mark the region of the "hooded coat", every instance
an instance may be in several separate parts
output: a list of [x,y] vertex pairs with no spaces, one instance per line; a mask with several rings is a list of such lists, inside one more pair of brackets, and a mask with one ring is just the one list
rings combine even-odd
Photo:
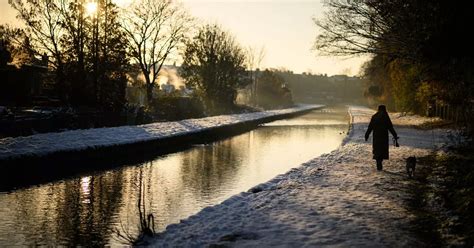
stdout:
[[393,127],[392,123],[389,117],[387,112],[383,110],[380,110],[376,113],[372,117],[365,135],[366,141],[373,130],[373,159],[380,160],[389,159],[389,139],[388,132],[389,130],[394,137],[398,137],[396,132]]

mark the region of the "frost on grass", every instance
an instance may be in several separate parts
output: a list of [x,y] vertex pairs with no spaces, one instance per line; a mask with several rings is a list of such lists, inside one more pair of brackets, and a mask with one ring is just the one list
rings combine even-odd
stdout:
[[225,115],[196,119],[190,119],[173,122],[165,122],[134,126],[126,126],[106,128],[100,128],[81,130],[76,130],[54,133],[48,133],[38,134],[30,136],[0,139],[0,160],[16,158],[24,156],[43,156],[57,152],[72,151],[78,151],[103,147],[136,143],[176,136],[185,135],[202,131],[209,129],[253,121],[264,118],[281,115],[299,112],[315,108],[322,107],[322,105],[300,105],[296,107],[286,109],[231,115]]
[[230,198],[218,205],[205,208],[200,212],[177,224],[169,225],[166,230],[155,238],[146,241],[151,245],[161,247],[198,247],[221,246],[256,247],[302,247],[338,246],[375,247],[385,246],[394,247],[406,247],[427,246],[408,230],[408,225],[414,217],[405,204],[410,196],[406,192],[410,181],[405,172],[405,158],[411,156],[424,156],[446,144],[449,132],[441,129],[428,131],[416,129],[411,127],[431,120],[417,116],[401,116],[397,114],[390,116],[400,137],[400,148],[390,147],[390,160],[384,162],[384,171],[380,172],[376,171],[371,152],[371,142],[364,142],[364,134],[370,118],[374,111],[363,107],[351,107],[349,110],[352,122],[351,129],[343,145],[329,154],[325,154],[267,182]]

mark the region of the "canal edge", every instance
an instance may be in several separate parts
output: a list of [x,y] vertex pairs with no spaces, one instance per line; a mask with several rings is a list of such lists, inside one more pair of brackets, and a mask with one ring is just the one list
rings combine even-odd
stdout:
[[[73,150],[59,151],[43,155],[32,154],[25,156],[4,159],[0,159],[0,169],[3,171],[0,174],[0,192],[56,180],[56,179],[73,176],[82,173],[111,169],[129,165],[135,163],[139,163],[148,161],[158,156],[172,153],[187,149],[193,145],[193,144],[211,142],[230,137],[252,130],[265,123],[278,120],[290,118],[305,114],[314,110],[323,109],[327,105],[315,105],[315,106],[297,110],[293,112],[274,115],[227,125],[211,127],[194,132],[162,137],[150,140],[145,140],[133,143],[111,145],[107,146],[91,147],[80,150]],[[127,156],[130,154],[135,154],[132,156]]]

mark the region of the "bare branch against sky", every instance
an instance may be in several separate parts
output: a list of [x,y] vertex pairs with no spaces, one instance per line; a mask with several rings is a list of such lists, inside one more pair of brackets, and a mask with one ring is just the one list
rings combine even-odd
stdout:
[[[352,73],[357,73],[361,65],[367,58],[344,59],[317,56],[311,49],[315,38],[321,31],[314,26],[312,18],[322,18],[324,7],[321,0],[304,0],[300,1],[280,0],[233,0],[229,1],[213,0],[183,0],[183,5],[188,9],[190,14],[204,22],[217,22],[236,35],[237,39],[244,45],[257,47],[266,46],[266,57],[261,66],[263,68],[273,68],[284,67],[296,72],[304,72],[310,70],[314,73],[340,74],[345,68],[351,68]],[[16,12],[9,6],[8,1],[0,1],[0,23],[19,25],[19,22],[15,20]],[[121,7],[125,7],[132,0],[112,0]]]

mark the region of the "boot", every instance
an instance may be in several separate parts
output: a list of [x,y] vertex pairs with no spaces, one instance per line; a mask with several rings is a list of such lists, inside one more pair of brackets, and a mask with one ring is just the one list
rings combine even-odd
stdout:
[[377,170],[381,171],[383,169],[382,160],[376,160],[377,164]]

